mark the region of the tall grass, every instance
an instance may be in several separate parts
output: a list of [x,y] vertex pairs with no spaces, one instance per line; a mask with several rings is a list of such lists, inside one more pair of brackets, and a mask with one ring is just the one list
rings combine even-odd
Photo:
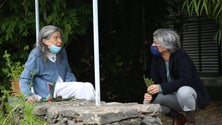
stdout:
[[35,106],[34,103],[30,103],[26,102],[23,96],[14,96],[9,93],[10,92],[2,88],[1,89],[2,96],[0,100],[1,104],[0,115],[0,121],[1,125],[45,125],[47,124],[46,121],[41,120],[36,117],[33,112],[34,106]]

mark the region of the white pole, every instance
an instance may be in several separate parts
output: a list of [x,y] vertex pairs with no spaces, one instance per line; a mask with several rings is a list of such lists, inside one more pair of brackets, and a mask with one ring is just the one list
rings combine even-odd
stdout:
[[38,47],[38,42],[39,28],[39,1],[37,0],[35,0],[35,12],[36,26],[36,44]]
[[97,0],[93,0],[93,29],[94,33],[93,31],[94,37],[94,59],[95,75],[95,83],[96,95],[95,99],[97,107],[99,104],[100,106],[100,77],[99,62],[99,41],[98,26],[98,5],[97,7],[98,3]]

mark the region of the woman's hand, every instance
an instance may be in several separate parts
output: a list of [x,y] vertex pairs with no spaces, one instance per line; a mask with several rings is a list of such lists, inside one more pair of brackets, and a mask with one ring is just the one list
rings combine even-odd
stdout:
[[27,102],[31,102],[31,103],[39,101],[33,96],[29,96],[27,99]]
[[148,101],[146,102],[150,103],[152,99],[152,95],[151,95],[147,93],[145,93],[144,96],[144,101]]
[[147,91],[148,93],[153,95],[154,94],[158,93],[159,92],[159,88],[157,84],[156,84],[149,86],[147,89]]

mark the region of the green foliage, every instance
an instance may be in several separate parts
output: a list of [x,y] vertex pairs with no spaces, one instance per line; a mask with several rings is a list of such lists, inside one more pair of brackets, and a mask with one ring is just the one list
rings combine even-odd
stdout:
[[0,112],[0,123],[2,123],[3,119],[1,119],[1,117],[5,115],[7,108],[7,99],[9,95],[9,91],[7,91],[4,87],[0,86],[1,90],[0,92],[1,96],[0,101],[0,107],[1,105],[0,110],[1,108]]
[[[143,78],[146,85],[146,87],[148,87],[154,84],[154,81],[151,79],[145,77],[145,76],[144,74]],[[147,91],[148,94],[153,95],[151,94]]]
[[144,81],[146,85],[146,87],[148,87],[154,84],[154,81],[152,79],[146,78],[144,75],[143,77]]
[[[51,1],[39,0],[39,6],[40,26],[49,25],[56,25],[61,28],[64,32],[64,41],[67,42],[69,34],[70,35],[74,36],[78,35],[82,35],[86,33],[87,27],[90,21],[91,15],[91,9],[90,5],[85,2],[80,2],[76,0],[72,2],[72,6],[68,6],[66,1],[57,0]],[[1,3],[0,12],[0,16],[2,17],[0,21],[1,26],[0,35],[4,38],[0,42],[7,41],[11,43],[17,43],[16,47],[19,48],[20,44],[25,45],[21,42],[31,42],[34,44],[35,42],[33,38],[35,38],[35,2],[33,1],[21,0],[23,1],[16,2],[13,0],[8,0]],[[31,41],[27,38],[32,38],[32,41]]]
[[3,93],[3,95],[1,99],[0,97],[1,104],[0,117],[0,121],[1,125],[14,125],[18,124],[23,125],[46,125],[46,122],[39,119],[33,114],[34,104],[32,103],[27,103],[23,97],[23,96],[18,97],[12,96],[11,96],[7,90],[1,88],[1,93]]
[[2,68],[3,72],[7,75],[6,76],[13,80],[17,81],[19,78],[24,68],[24,64],[21,64],[21,62],[13,62],[11,59],[11,54],[9,54],[6,50],[3,56],[3,57],[6,61],[6,67]]
[[192,15],[194,13],[198,15],[198,16],[203,15],[201,14],[205,11],[208,16],[213,19],[217,23],[219,27],[217,33],[215,35],[215,41],[219,42],[218,43],[222,40],[221,36],[222,38],[222,0],[185,0],[183,5],[182,9],[187,9],[189,15]]
[[[44,6],[44,7],[40,8],[40,15],[44,16],[44,23],[49,24],[53,24],[58,26],[63,29],[64,33],[64,43],[66,43],[69,39],[69,37],[71,34],[74,40],[77,35],[82,35],[86,33],[87,27],[90,21],[91,15],[90,5],[86,4],[85,2],[81,2],[77,1],[77,0],[73,2],[73,6],[67,5],[67,2],[59,0],[54,0],[56,1],[44,1],[40,2],[40,6]],[[49,8],[45,8],[46,5]],[[47,5],[52,5],[51,7]],[[42,22],[41,26],[42,24],[44,25]]]
[[46,125],[48,124],[44,121],[39,119],[33,114],[34,104],[30,103],[23,102],[22,104],[24,105],[24,110],[23,112],[24,118],[20,120],[20,124],[23,125]]

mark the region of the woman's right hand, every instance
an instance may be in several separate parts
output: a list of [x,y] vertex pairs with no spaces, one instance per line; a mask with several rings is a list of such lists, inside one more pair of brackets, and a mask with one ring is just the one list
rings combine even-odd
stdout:
[[144,101],[151,102],[152,98],[152,95],[151,95],[147,93],[145,93],[144,96]]
[[153,95],[159,92],[159,86],[156,84],[152,84],[154,85],[150,85],[147,89],[147,92],[152,95]]

